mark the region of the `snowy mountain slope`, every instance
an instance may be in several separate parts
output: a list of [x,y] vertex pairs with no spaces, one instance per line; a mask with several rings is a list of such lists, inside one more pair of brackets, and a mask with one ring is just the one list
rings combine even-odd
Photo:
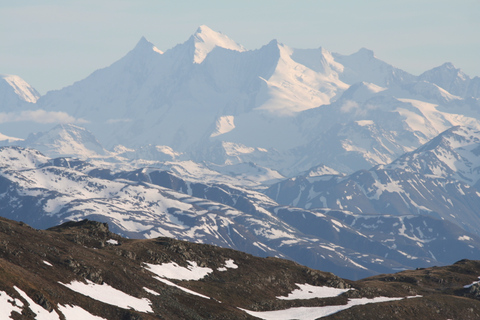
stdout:
[[[14,147],[0,148],[3,167],[0,178],[0,203],[2,216],[23,221],[40,228],[45,228],[60,222],[87,218],[109,223],[112,229],[128,237],[145,238],[164,236],[238,249],[262,256],[271,255],[285,257],[312,266],[318,266],[352,278],[357,278],[394,269],[409,268],[416,265],[428,266],[450,262],[433,258],[428,252],[415,250],[407,246],[403,252],[416,259],[409,259],[388,244],[360,232],[328,214],[298,208],[282,207],[264,194],[241,187],[223,183],[192,181],[184,177],[182,166],[171,167],[180,173],[150,168],[128,171],[98,167],[92,163],[79,160],[63,158],[50,159],[33,150]],[[459,243],[472,245],[470,255],[477,250],[476,238],[472,235],[472,241]],[[190,168],[184,163],[183,168]]]
[[[144,39],[126,56],[111,66],[93,73],[90,77],[60,91],[49,93],[39,101],[39,105],[49,110],[63,110],[91,122],[88,126],[108,147],[118,143],[131,147],[147,143],[164,144],[180,151],[198,143],[198,137],[205,139],[221,136],[230,131],[243,131],[233,136],[232,141],[252,145],[257,132],[249,132],[253,126],[244,127],[253,119],[262,126],[275,119],[279,113],[290,114],[328,103],[333,96],[347,88],[335,75],[317,73],[291,59],[292,49],[273,41],[258,50],[250,51],[231,45],[231,40],[203,26],[189,40],[159,55]],[[218,123],[228,118],[231,129],[218,131]],[[271,126],[272,135],[279,135],[281,131],[278,124]],[[236,118],[247,111],[247,116]],[[118,117],[112,119],[112,113]]]
[[0,145],[5,146],[21,143],[20,142],[24,140],[23,139],[14,137],[7,136],[3,134],[0,133]]
[[238,51],[246,51],[243,47],[232,40],[225,35],[216,32],[204,25],[203,25],[198,28],[195,34],[191,38],[195,44],[195,48],[194,57],[193,61],[198,64],[202,63],[208,54],[216,47],[220,47],[231,50]]
[[61,124],[48,131],[29,135],[27,139],[17,144],[26,147],[36,149],[45,154],[51,157],[68,156],[72,156],[86,158],[90,158],[108,155],[108,152],[89,131],[81,127],[71,124]]
[[[356,261],[369,268],[376,264],[380,264],[386,266],[394,261],[406,265],[431,265],[435,261],[440,264],[444,264],[456,259],[477,254],[477,243],[480,238],[450,222],[433,218],[425,215],[418,216],[405,216],[353,214],[347,211],[326,209],[306,210],[297,208],[285,207],[278,207],[273,210],[279,218],[307,234],[319,235],[341,246],[346,246],[360,252],[366,247],[370,247],[369,252],[378,256],[373,259],[365,257]],[[344,230],[346,226],[360,233],[364,238],[353,237]],[[389,267],[395,269],[394,264]],[[318,219],[323,216],[327,219]]]
[[[153,183],[142,182],[137,173],[133,175],[137,181],[127,174],[117,174],[111,180],[94,177],[95,171],[90,170],[90,176],[77,170],[65,161],[52,161],[43,164],[45,158],[32,150],[16,148],[4,148],[0,151],[6,154],[6,158],[16,157],[30,159],[20,170],[10,167],[8,161],[4,162],[5,167],[1,173],[0,202],[2,215],[7,218],[25,221],[40,228],[45,228],[60,222],[87,218],[109,223],[112,229],[126,236],[137,238],[148,238],[164,236],[233,248],[263,256],[272,255],[304,260],[310,264],[320,264],[330,271],[341,265],[342,273],[348,274],[355,269],[355,274],[364,275],[373,274],[373,270],[364,269],[357,272],[356,263],[351,259],[344,260],[346,256],[362,256],[348,248],[341,248],[327,240],[303,234],[277,218],[267,210],[261,207],[259,203],[275,205],[275,203],[262,194],[247,191],[231,196],[229,189],[216,187],[205,189],[203,185],[186,183],[186,189],[191,188],[191,193],[201,198],[158,186],[162,180],[162,173],[157,171],[150,173],[149,178]],[[217,201],[208,200],[204,197],[211,197]],[[38,168],[35,163],[43,163]]]
[[[396,250],[395,254],[399,254],[403,255],[405,259],[416,260],[418,261],[419,257],[430,257],[435,260],[440,261],[447,261],[459,259],[464,256],[469,256],[476,251],[477,234],[466,233],[465,230],[450,222],[445,220],[436,219],[425,215],[411,215],[403,216],[353,214],[343,211],[327,210],[328,214],[377,241],[387,245],[388,247]],[[400,258],[395,258],[388,256],[390,259],[401,260]]]
[[[408,217],[409,230],[399,225],[398,218],[403,222],[402,218],[376,216],[383,225],[383,234],[367,231],[364,227],[342,223],[346,216],[352,215],[342,211],[318,210],[314,211],[297,208],[281,207],[262,194],[247,189],[213,181],[209,183],[199,180],[195,182],[185,178],[185,174],[181,172],[176,173],[156,170],[143,170],[129,171],[113,173],[109,176],[102,175],[104,179],[115,180],[124,179],[135,182],[148,182],[184,193],[188,195],[226,205],[263,220],[271,221],[272,215],[288,225],[298,230],[312,239],[321,239],[323,249],[331,248],[339,252],[338,256],[327,255],[318,251],[316,245],[310,245],[306,251],[293,240],[282,240],[278,243],[277,231],[262,228],[255,231],[272,235],[273,245],[267,241],[270,246],[298,261],[311,265],[317,264],[319,258],[324,259],[321,264],[325,267],[340,258],[356,265],[361,270],[352,271],[350,267],[345,268],[336,264],[337,272],[341,269],[357,279],[366,268],[381,272],[403,266],[446,264],[451,263],[454,256],[457,260],[464,256],[472,257],[476,255],[476,237],[462,229],[446,221],[437,220],[428,216],[423,216],[418,218]],[[392,244],[391,238],[385,239],[385,233],[400,238],[398,251]],[[420,250],[419,243],[430,243]],[[446,251],[445,240],[451,244]],[[315,176],[308,172],[309,177]],[[94,172],[89,174],[95,176]]]
[[480,193],[476,188],[478,177],[478,162],[476,151],[479,145],[478,130],[456,127],[446,131],[420,148],[401,157],[388,165],[374,167],[369,170],[361,170],[347,176],[329,175],[315,177],[299,176],[273,185],[265,192],[268,196],[282,204],[308,208],[330,208],[346,210],[359,214],[384,214],[399,215],[412,214],[416,215],[424,214],[450,221],[475,234],[480,228],[480,222],[477,212],[480,205]]
[[36,102],[40,96],[38,92],[20,77],[15,75],[0,75],[0,104],[2,112],[10,111],[14,111],[18,107],[25,106]]
[[418,149],[399,158],[385,167],[390,168],[400,168],[407,171],[426,174],[433,177],[453,179],[458,180],[473,186],[479,186],[480,172],[480,130],[471,128],[457,126],[447,130]]
[[243,163],[228,165],[224,165],[208,164],[208,167],[217,172],[227,175],[235,177],[242,181],[246,181],[259,182],[265,185],[271,184],[275,182],[279,181],[285,178],[281,174],[274,170],[256,165],[255,163],[250,162],[248,163]]
[[118,157],[122,157],[131,160],[136,160],[140,159],[148,161],[161,161],[178,160],[182,159],[182,153],[174,151],[172,148],[167,146],[154,145],[150,145],[142,146],[136,149],[127,148],[123,146],[119,145],[115,147],[112,153],[113,154]]

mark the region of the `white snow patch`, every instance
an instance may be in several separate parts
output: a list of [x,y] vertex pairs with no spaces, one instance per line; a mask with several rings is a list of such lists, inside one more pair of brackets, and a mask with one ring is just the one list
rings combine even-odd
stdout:
[[158,296],[161,294],[157,292],[146,287],[143,287],[143,290],[153,295]]
[[79,306],[73,306],[69,305],[63,306],[59,304],[58,308],[63,314],[67,320],[97,320],[106,319],[101,317],[93,315]]
[[91,282],[93,281],[86,280],[87,284],[79,281],[73,281],[69,284],[59,283],[76,292],[107,304],[113,305],[125,309],[134,309],[141,312],[153,312],[150,300],[146,298],[137,298],[127,294],[117,289],[116,289],[105,283],[101,285]]
[[[349,300],[346,305],[339,305],[319,307],[299,307],[282,310],[268,311],[260,311],[260,312],[241,309],[252,316],[267,320],[287,320],[291,319],[306,320],[313,320],[327,316],[352,307],[358,305],[363,305],[371,303],[376,303],[400,300],[404,299],[403,297],[397,298],[381,297],[377,297],[372,299],[362,298]],[[420,296],[416,296],[414,297],[406,297],[409,298],[422,297]]]
[[225,261],[225,266],[223,267],[217,268],[218,271],[227,271],[227,268],[233,269],[237,269],[238,267],[239,266],[235,264],[233,259],[229,259]]
[[[475,281],[468,285],[465,285],[464,288],[469,288],[475,284],[480,283],[480,280],[478,281]],[[480,279],[480,276],[478,278]]]
[[110,239],[106,241],[108,244],[114,245],[118,245],[118,241],[114,239]]
[[17,302],[22,302],[9,296],[6,292],[0,291],[0,319],[10,319],[12,312],[16,312],[20,314],[21,314],[22,310],[20,307],[24,305]]
[[222,116],[216,121],[216,125],[215,130],[210,136],[211,137],[216,137],[231,131],[235,128],[234,120],[234,116]]
[[53,266],[50,262],[43,260],[43,263],[49,266]]
[[466,235],[462,235],[464,236],[459,236],[458,239],[460,241],[471,241],[472,239],[472,238]]
[[166,263],[160,265],[154,264],[150,264],[146,263],[146,268],[160,277],[165,278],[179,280],[199,280],[203,278],[213,271],[213,269],[206,267],[199,267],[196,262],[192,261],[187,261],[190,265],[187,267],[183,267],[174,262]]
[[285,300],[305,299],[320,298],[335,297],[353,289],[342,289],[324,286],[315,286],[308,284],[301,284],[295,283],[299,288],[289,293],[287,297],[280,296],[276,299]]
[[14,286],[14,288],[27,302],[28,306],[32,312],[36,314],[36,315],[35,319],[40,320],[49,320],[53,319],[56,320],[60,320],[60,318],[57,312],[55,311],[50,312],[39,305],[32,300],[25,292],[18,288],[19,287]]
[[201,297],[206,299],[210,299],[210,297],[206,296],[196,292],[180,286],[166,279],[158,277],[154,277],[154,278],[163,283],[177,288],[187,293]]
[[360,126],[365,126],[374,125],[374,122],[371,120],[360,120],[358,121],[354,121]]

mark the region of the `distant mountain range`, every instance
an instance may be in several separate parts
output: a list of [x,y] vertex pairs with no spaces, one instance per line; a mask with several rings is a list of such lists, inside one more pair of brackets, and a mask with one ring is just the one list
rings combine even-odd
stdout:
[[334,272],[351,279],[403,269],[449,264],[464,258],[478,257],[480,224],[480,77],[471,78],[449,63],[415,76],[377,59],[372,51],[364,48],[351,55],[341,55],[323,49],[293,49],[274,40],[257,50],[249,50],[224,35],[202,25],[187,41],[162,52],[144,38],[120,60],[63,89],[41,96],[18,76],[2,76],[0,80],[0,180],[0,207],[2,216],[26,222],[36,228],[47,228],[66,221],[87,218],[109,223],[113,231],[132,238],[150,238],[165,236],[241,250],[256,255],[288,258],[311,267]]
[[0,211],[4,217],[25,222],[36,228],[46,228],[68,221],[88,218],[108,223],[113,231],[130,238],[152,238],[164,236],[240,250],[259,256],[274,256],[291,259],[310,267],[333,272],[344,277],[356,279],[370,275],[411,268],[448,264],[465,257],[472,258],[480,254],[480,237],[446,220],[438,220],[427,215],[404,214],[396,216],[382,215],[371,216],[353,215],[349,211],[299,208],[281,205],[263,194],[240,185],[245,181],[217,173],[189,161],[163,164],[165,169],[150,167],[138,168],[98,161],[89,162],[68,158],[47,158],[36,150],[17,147],[2,147],[0,151]]
[[[348,56],[330,52],[325,49],[293,49],[274,40],[257,50],[247,50],[223,34],[202,26],[186,41],[163,53],[143,37],[131,51],[118,61],[63,89],[49,92],[40,98],[27,85],[17,90],[19,99],[34,103],[29,109],[44,113],[57,121],[73,122],[90,130],[107,149],[112,150],[118,144],[134,150],[149,145],[167,146],[193,160],[212,162],[216,164],[254,162],[289,175],[296,174],[323,163],[341,172],[349,173],[380,164],[387,164],[408,151],[412,151],[452,126],[463,125],[480,130],[479,118],[480,78],[470,78],[449,62],[415,77],[376,58],[373,52],[364,48]],[[34,130],[29,126],[3,133],[12,136],[21,131],[24,138]],[[2,108],[13,110],[11,100],[1,101]]]

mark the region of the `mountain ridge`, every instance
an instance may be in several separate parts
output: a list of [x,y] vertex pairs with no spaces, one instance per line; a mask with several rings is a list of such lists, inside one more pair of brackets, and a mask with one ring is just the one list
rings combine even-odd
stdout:
[[369,319],[380,316],[402,318],[413,316],[417,319],[429,319],[440,314],[452,318],[473,319],[480,315],[478,283],[479,261],[461,260],[450,266],[405,271],[394,274],[386,274],[357,281],[344,280],[333,274],[307,268],[287,260],[272,258],[259,258],[237,251],[165,238],[146,240],[125,239],[109,231],[107,224],[86,220],[66,223],[47,230],[36,230],[23,223],[0,218],[0,239],[4,245],[0,246],[0,307],[0,314],[5,318],[37,319],[42,318],[71,320],[80,318],[87,319],[152,319],[162,317],[173,319],[193,318],[198,319],[272,319],[308,319],[314,318],[337,319]]
[[[131,148],[140,148],[149,144],[167,146],[193,160],[212,162],[218,165],[252,161],[251,155],[239,151],[234,159],[223,148],[237,145],[243,148],[260,148],[267,151],[255,157],[259,165],[270,167],[287,175],[294,175],[322,163],[332,167],[345,160],[345,164],[334,169],[348,173],[375,165],[388,163],[407,151],[411,151],[445,130],[440,124],[480,126],[480,115],[477,111],[478,99],[476,95],[470,96],[466,92],[476,92],[476,77],[472,79],[448,63],[428,71],[417,77],[399,69],[375,57],[373,51],[363,48],[350,55],[332,53],[323,48],[313,49],[293,49],[275,40],[256,50],[247,50],[226,36],[201,25],[189,39],[162,53],[143,37],[123,58],[64,89],[50,92],[40,98],[35,107],[48,112],[65,112],[74,119],[80,119],[110,151],[118,144]],[[320,142],[320,147],[333,157],[316,160],[317,154],[310,152],[318,143],[319,135],[326,135],[330,129],[332,144]],[[355,136],[363,136],[372,141],[370,145],[353,150],[351,144],[343,138],[344,134]],[[391,109],[385,116],[391,123],[386,127],[376,118],[375,109]],[[356,127],[342,119],[348,113],[350,121],[374,121],[373,127]],[[401,106],[392,110],[388,105],[397,101],[415,100],[415,106]],[[229,130],[217,131],[217,124],[228,118],[231,124]],[[380,140],[389,141],[393,148],[384,148],[381,152],[376,150]],[[466,81],[459,83],[462,94],[448,85],[458,78]],[[424,112],[427,103],[434,104],[435,112]],[[332,124],[349,128],[350,133],[332,128]],[[412,123],[433,124],[428,130]],[[214,156],[201,150],[217,149]],[[324,122],[320,118],[330,118],[329,122]],[[344,110],[340,115],[334,109]]]

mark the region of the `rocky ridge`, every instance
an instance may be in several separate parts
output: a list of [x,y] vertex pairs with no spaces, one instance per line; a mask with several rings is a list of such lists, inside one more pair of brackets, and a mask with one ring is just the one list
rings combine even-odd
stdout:
[[[282,311],[285,319],[299,310],[307,310],[324,319],[370,319],[374,316],[386,319],[431,319],[432,315],[437,319],[474,319],[480,317],[480,305],[477,280],[480,273],[480,262],[463,260],[451,266],[404,271],[396,274],[378,276],[357,281],[344,280],[332,274],[307,268],[290,261],[273,258],[258,258],[238,251],[166,238],[143,240],[126,239],[110,232],[106,224],[87,220],[66,223],[48,230],[36,230],[23,223],[0,218],[0,311],[4,318],[21,319],[76,319],[80,314],[85,319],[248,319],[256,317],[267,319]],[[303,313],[294,317],[301,319],[312,319]]]

